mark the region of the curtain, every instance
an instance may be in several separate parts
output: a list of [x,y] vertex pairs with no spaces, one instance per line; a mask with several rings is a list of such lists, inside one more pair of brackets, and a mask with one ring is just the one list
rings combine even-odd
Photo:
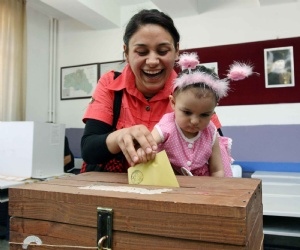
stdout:
[[25,117],[25,113],[26,75],[25,56],[26,50],[25,38],[26,30],[26,4],[25,0],[0,0],[0,121],[22,121]]

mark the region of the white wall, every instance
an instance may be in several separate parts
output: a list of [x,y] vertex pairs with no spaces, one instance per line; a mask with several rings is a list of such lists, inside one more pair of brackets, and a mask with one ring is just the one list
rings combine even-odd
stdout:
[[[281,38],[298,37],[299,35],[298,23],[300,23],[300,14],[299,16],[300,4],[297,2],[265,7],[251,7],[237,10],[233,8],[229,9],[210,11],[199,15],[186,18],[178,18],[174,19],[175,23],[182,37],[181,44],[181,49],[185,49],[259,41]],[[61,20],[59,24],[58,67],[84,64],[98,62],[104,62],[118,60],[122,60],[122,35],[129,16],[124,11],[121,28],[101,31],[95,31],[75,21],[70,20]],[[236,106],[223,106],[217,107],[217,112],[224,126],[272,124],[300,124],[300,103],[295,104],[258,105]],[[60,83],[59,78],[60,71],[58,69],[57,84],[56,122],[67,124],[66,127],[83,127],[84,125],[81,120],[89,99],[67,100],[61,101],[59,90]],[[127,13],[135,13],[140,7],[135,6],[130,10],[126,9]],[[29,47],[28,55],[32,52]],[[295,78],[297,84],[300,80]],[[33,16],[31,18],[35,19],[37,17]],[[39,84],[38,80],[34,84]]]
[[50,38],[49,29],[49,18],[43,14],[31,8],[27,8],[27,17],[34,17],[27,19],[27,56],[27,85],[26,108],[26,121],[39,121],[44,122],[48,121],[48,117],[49,107],[48,103],[49,83],[49,36]]

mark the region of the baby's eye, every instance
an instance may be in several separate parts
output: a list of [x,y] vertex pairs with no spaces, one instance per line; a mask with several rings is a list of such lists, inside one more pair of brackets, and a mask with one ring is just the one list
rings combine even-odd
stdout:
[[192,113],[189,111],[183,111],[183,112],[185,115],[190,116]]
[[200,117],[205,117],[205,118],[210,116],[210,114],[201,114]]

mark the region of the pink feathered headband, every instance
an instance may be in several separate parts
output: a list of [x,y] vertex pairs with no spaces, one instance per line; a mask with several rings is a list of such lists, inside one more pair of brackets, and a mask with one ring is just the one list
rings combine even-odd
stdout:
[[246,63],[234,62],[230,67],[228,71],[227,77],[223,79],[219,79],[216,74],[210,74],[206,72],[201,71],[199,67],[198,71],[199,64],[198,55],[195,53],[184,53],[179,56],[179,60],[177,63],[181,68],[183,70],[188,70],[187,73],[182,73],[175,79],[174,86],[174,90],[177,88],[182,88],[188,85],[198,83],[202,83],[208,86],[211,90],[215,92],[215,93],[219,99],[227,96],[229,88],[229,81],[235,81],[242,80],[254,73],[252,72],[252,66],[245,64]]

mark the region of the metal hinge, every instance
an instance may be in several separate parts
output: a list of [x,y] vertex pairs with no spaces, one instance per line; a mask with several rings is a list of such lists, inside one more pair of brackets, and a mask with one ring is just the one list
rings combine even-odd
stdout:
[[113,214],[113,210],[110,208],[97,207],[97,244],[98,250],[111,250],[112,248],[112,232]]

